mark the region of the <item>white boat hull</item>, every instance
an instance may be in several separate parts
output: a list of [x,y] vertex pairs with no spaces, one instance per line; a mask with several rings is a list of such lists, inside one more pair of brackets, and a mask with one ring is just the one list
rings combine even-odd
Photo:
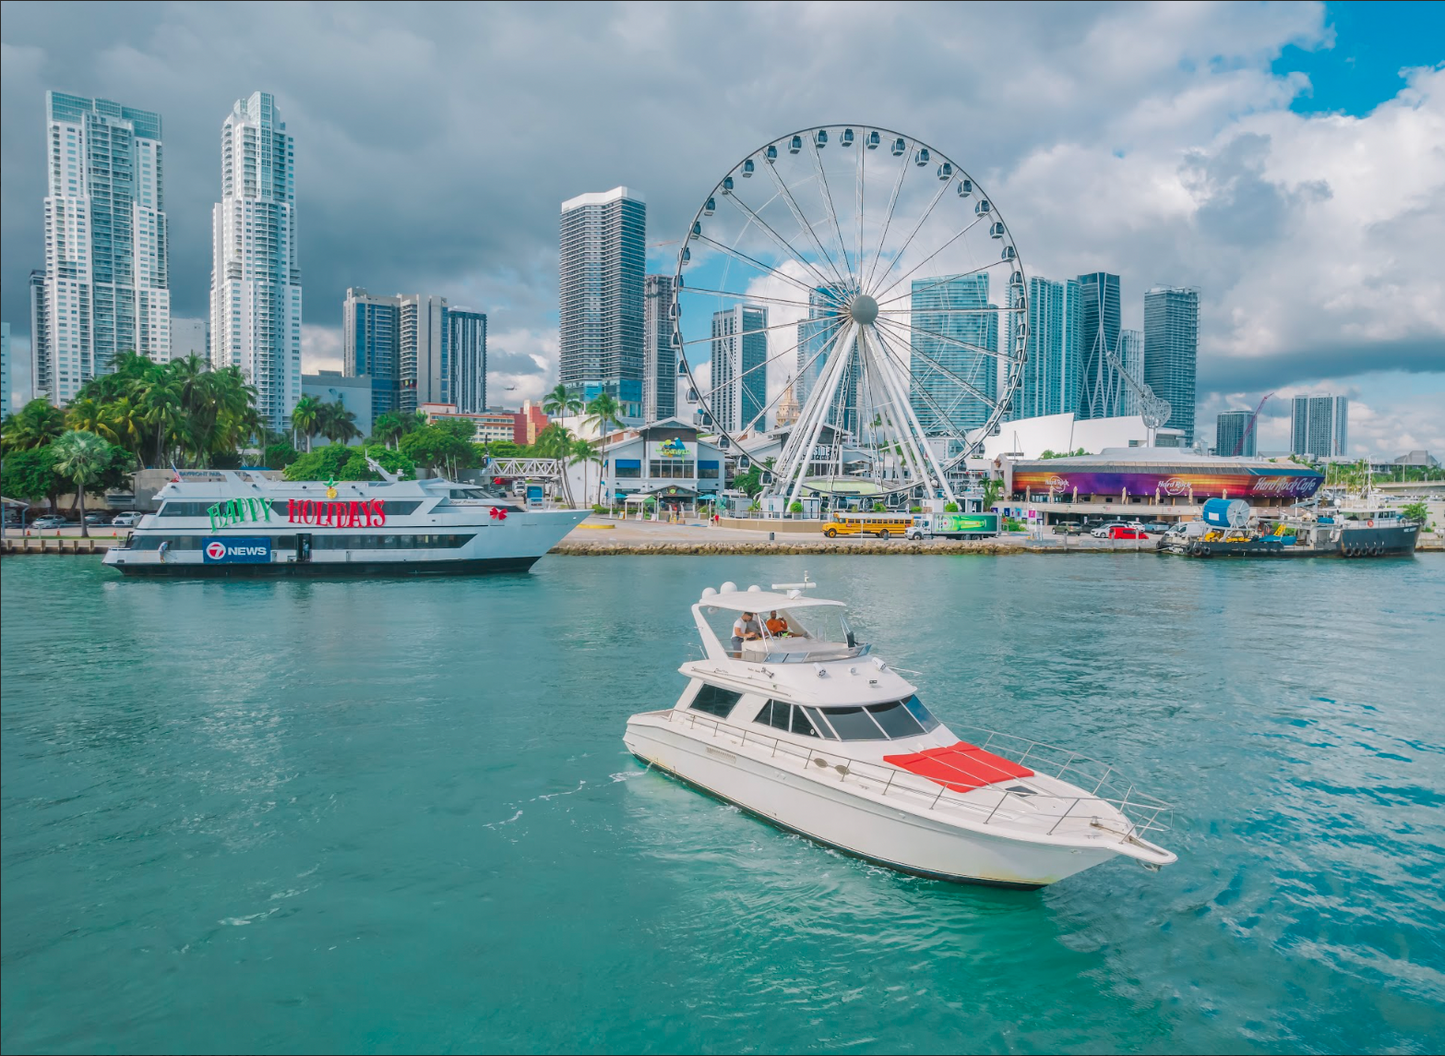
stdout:
[[855,793],[828,767],[815,775],[792,760],[770,760],[695,735],[657,715],[644,713],[630,719],[623,742],[642,761],[777,825],[844,852],[904,872],[936,879],[1030,889],[1050,884],[1116,856],[1109,847],[1073,847],[978,831],[951,822],[945,815],[880,801]]

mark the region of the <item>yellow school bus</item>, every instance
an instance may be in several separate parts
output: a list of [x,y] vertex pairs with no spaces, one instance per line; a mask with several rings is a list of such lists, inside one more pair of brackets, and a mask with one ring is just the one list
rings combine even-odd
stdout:
[[893,536],[902,536],[913,522],[909,514],[870,513],[862,514],[836,513],[823,525],[823,532],[829,539],[842,535],[872,535],[885,540]]

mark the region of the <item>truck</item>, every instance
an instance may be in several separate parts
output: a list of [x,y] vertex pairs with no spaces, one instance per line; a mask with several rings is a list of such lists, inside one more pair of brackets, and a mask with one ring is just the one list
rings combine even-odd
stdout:
[[911,524],[905,532],[905,537],[911,540],[920,540],[926,538],[945,538],[956,539],[979,538],[996,536],[999,531],[999,518],[996,513],[985,512],[952,513],[944,512],[914,514]]

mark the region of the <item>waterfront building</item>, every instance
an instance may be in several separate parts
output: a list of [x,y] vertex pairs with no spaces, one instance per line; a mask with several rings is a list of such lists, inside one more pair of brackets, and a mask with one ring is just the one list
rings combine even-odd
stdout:
[[343,369],[348,377],[369,376],[373,392],[372,404],[375,415],[391,412],[413,413],[424,403],[453,404],[471,414],[486,408],[486,316],[482,313],[449,307],[445,298],[432,294],[371,295],[363,287],[348,288],[343,311]]
[[467,309],[453,308],[448,310],[447,319],[451,394],[460,411],[470,413],[483,413],[487,408],[487,318],[485,314]]
[[1199,288],[1157,286],[1146,292],[1144,302],[1144,380],[1156,395],[1168,401],[1172,408],[1169,424],[1184,431],[1186,446],[1195,442],[1196,373],[1198,349]]
[[1108,360],[1108,353],[1119,350],[1121,323],[1121,310],[1119,276],[1102,271],[1079,276],[1080,292],[1081,375],[1078,416],[1084,419],[1120,416],[1117,401],[1112,398],[1118,391],[1113,379],[1114,371]]
[[31,270],[29,278],[31,345],[31,398],[46,398],[54,402],[54,358],[49,338],[50,321],[47,306],[47,291],[46,274],[44,270]]
[[1292,454],[1310,456],[1321,459],[1346,456],[1348,452],[1348,398],[1343,396],[1321,395],[1317,396],[1295,396],[1292,402],[1290,450]]
[[666,275],[648,275],[645,280],[644,297],[644,405],[642,417],[645,424],[672,417],[676,414],[677,351],[673,344],[673,328],[670,312],[674,287],[674,277]]
[[171,318],[171,338],[170,359],[184,359],[191,355],[196,355],[206,362],[210,362],[210,343],[209,320],[202,318]]
[[938,279],[913,279],[911,298],[912,339],[910,403],[926,434],[959,435],[984,425],[998,397],[998,352],[999,322],[997,306],[989,302],[989,277],[985,272]]
[[465,412],[457,404],[425,403],[418,406],[418,412],[424,415],[429,425],[446,420],[466,421],[473,426],[473,442],[478,443],[497,441],[513,442],[515,430],[515,417],[513,413],[502,410],[484,410],[477,412]]
[[1228,457],[1233,456],[1254,457],[1257,452],[1255,430],[1250,426],[1255,413],[1249,410],[1227,410],[1219,413],[1216,423],[1215,455]]
[[768,315],[766,308],[744,304],[713,313],[711,333],[711,398],[708,402],[717,427],[735,435],[740,432],[766,429],[762,416],[767,402],[766,366],[768,341],[766,332]]
[[559,319],[559,371],[561,383],[589,400],[604,391],[618,400],[623,418],[639,418],[643,415],[645,249],[646,206],[641,194],[623,186],[604,192],[583,194],[562,203],[560,228]]
[[0,322],[0,419],[7,417],[14,411],[14,391],[12,385],[11,344],[10,323]]
[[39,300],[44,340],[34,341],[36,391],[58,405],[68,402],[88,379],[110,372],[116,354],[132,350],[161,362],[169,359],[170,311],[161,118],[158,114],[105,101],[48,90],[46,144],[48,187],[43,207],[46,251],[43,295]]
[[295,147],[270,93],[258,92],[236,102],[222,125],[222,192],[212,217],[213,255],[210,298],[211,362],[215,368],[238,367],[257,390],[257,411],[266,425],[281,432],[289,430],[291,413],[301,396],[302,287],[298,253],[295,196]]
[[525,400],[519,412],[515,412],[512,441],[521,446],[529,446],[536,443],[537,435],[549,425],[549,416],[542,410],[540,405],[530,400]]
[[622,504],[631,498],[635,504],[650,497],[660,505],[678,507],[695,504],[699,498],[714,499],[721,494],[724,483],[724,452],[712,442],[702,438],[698,427],[674,417],[637,429],[625,430],[606,443],[603,449],[603,494]]
[[[1037,277],[1029,279],[1027,357],[1011,414],[1013,419],[1074,412],[1078,409],[1081,372],[1081,285],[1073,279],[1061,283]],[[1012,336],[1015,314],[1010,312],[1010,348],[1014,347]]]
[[372,391],[369,377],[349,376],[340,371],[320,370],[315,373],[302,375],[302,394],[323,403],[338,403],[355,416],[355,425],[362,435],[352,442],[358,443],[373,431],[375,417],[372,406]]

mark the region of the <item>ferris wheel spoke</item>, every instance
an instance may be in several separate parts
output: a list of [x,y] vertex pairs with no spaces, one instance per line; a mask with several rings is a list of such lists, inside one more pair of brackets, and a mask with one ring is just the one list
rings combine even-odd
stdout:
[[850,289],[856,286],[856,280],[839,223],[829,184],[824,171],[821,157],[815,140],[811,151],[826,208],[831,219],[833,228],[837,235],[838,248],[843,259],[844,270],[847,274]]
[[[778,174],[775,165],[767,164],[768,171],[799,227],[809,235],[834,277],[831,282],[843,288],[846,284],[843,277],[832,258],[818,237],[812,225],[806,218],[790,189]],[[831,284],[825,280],[825,285]]]
[[707,243],[712,246],[745,264],[751,265],[760,271],[774,275],[810,294],[815,292],[814,288],[801,280],[735,249],[717,241],[705,235],[693,236],[696,241]]
[[881,331],[874,326],[873,331],[885,354],[893,358],[903,366],[902,377],[895,376],[890,372],[884,375],[885,381],[894,387],[901,413],[909,427],[901,430],[904,441],[910,448],[920,473],[920,484],[928,487],[933,479],[951,501],[954,497],[945,473],[934,456],[927,442],[925,432],[913,408],[909,395],[912,385],[904,381],[910,376],[905,363],[895,357]]
[[[803,343],[801,339],[791,347],[768,357],[759,363],[752,366],[726,381],[716,384],[705,393],[701,394],[697,402],[709,401],[716,393],[730,386],[739,382],[745,377],[760,368],[766,368],[769,364],[790,354],[795,354],[798,347]],[[724,335],[710,340],[722,343],[740,335]]]
[[[931,356],[921,350],[915,345],[909,345],[909,351],[911,355],[921,358],[936,371],[973,396],[988,405],[992,411],[1000,405],[996,399],[987,395],[971,383],[963,378]],[[972,351],[984,351],[975,347]],[[899,336],[895,334],[895,339]]]
[[902,258],[904,253],[922,228],[952,182],[952,180],[940,181],[939,188],[901,247],[892,256],[888,266],[875,282],[883,283]]
[[855,211],[857,219],[857,234],[855,258],[857,269],[857,280],[861,289],[863,266],[863,232],[866,174],[866,158],[869,152],[865,143],[860,142],[857,157],[855,189]]
[[888,293],[895,289],[913,274],[933,260],[941,253],[963,237],[981,221],[983,217],[977,217],[974,221],[963,228],[956,234],[927,257],[911,268],[888,286],[875,295],[875,299],[881,299]]
[[677,292],[695,294],[701,296],[718,296],[740,301],[785,305],[804,308],[816,308],[817,304],[761,295],[751,295],[745,292],[731,291],[698,287],[685,287]]
[[1015,357],[1011,353],[985,347],[953,336],[917,327],[899,320],[881,320],[877,320],[896,329],[900,328],[914,333],[950,343],[966,351],[1006,361],[1013,361]]
[[[790,256],[819,279],[823,286],[829,286],[841,280],[827,278],[814,264],[805,257],[785,238],[755,212],[733,192],[724,196],[733,203],[735,207],[746,215],[773,239],[782,251]],[[792,207],[792,200],[784,188],[784,196]],[[768,165],[769,172],[773,172],[773,165]],[[816,235],[809,229],[816,243]],[[773,179],[777,179],[775,171]],[[832,266],[829,260],[830,270]]]
[[[800,325],[798,320],[775,324],[750,330],[741,331],[736,334],[726,335],[730,337],[735,336],[739,337],[755,335],[775,330],[784,329]],[[708,344],[719,339],[710,336],[695,338],[682,342],[682,347],[700,344]]]
[[879,298],[880,311],[884,310],[881,306],[901,300],[906,297],[911,297],[946,284],[957,279],[972,275],[981,273],[1000,266],[1004,261],[992,261],[965,271],[944,276],[926,286],[894,295],[885,299]]
[[898,315],[971,314],[994,314],[1002,312],[1016,313],[1022,311],[1020,307],[1010,308],[997,307],[963,308],[948,308],[928,307],[918,309],[910,308],[880,309],[880,316]]
[[886,239],[896,207],[897,202],[901,187],[908,170],[909,155],[906,150],[900,157],[900,168],[892,191],[877,245],[870,268],[866,285],[871,288],[873,284],[873,280],[882,257],[883,245]]

